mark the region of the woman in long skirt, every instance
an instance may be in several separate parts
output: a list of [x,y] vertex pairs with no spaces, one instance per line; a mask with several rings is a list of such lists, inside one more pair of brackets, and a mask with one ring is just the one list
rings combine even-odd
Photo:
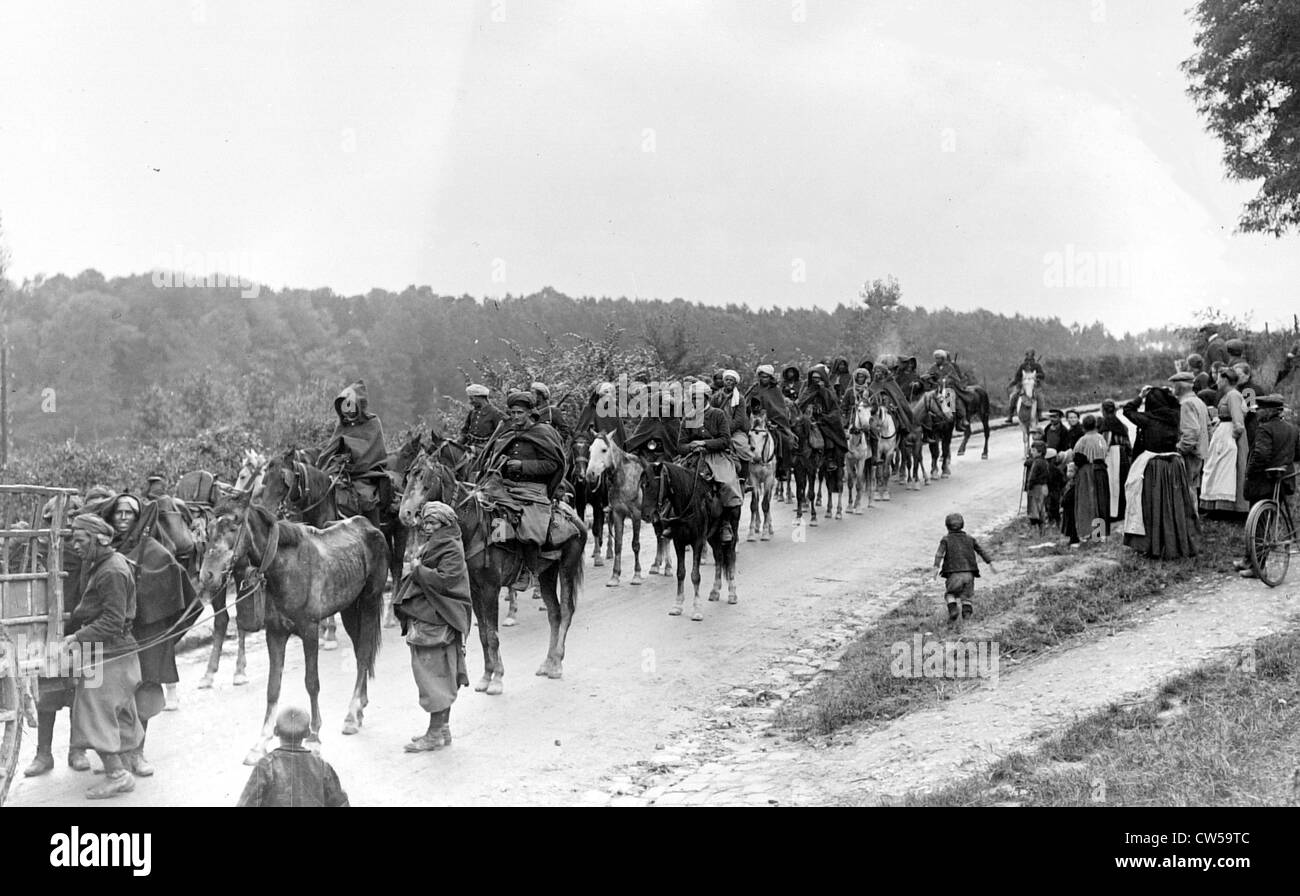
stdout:
[[1155,559],[1171,559],[1194,556],[1198,553],[1200,532],[1195,504],[1188,484],[1185,465],[1177,450],[1180,410],[1177,399],[1166,388],[1146,387],[1140,397],[1124,406],[1124,414],[1137,425],[1140,444],[1148,446],[1134,461],[1125,482],[1126,510],[1123,526],[1125,545]]
[[1126,503],[1124,485],[1132,463],[1133,449],[1128,428],[1118,416],[1116,402],[1108,398],[1102,404],[1102,417],[1097,430],[1107,444],[1106,464],[1109,494],[1108,518],[1112,523],[1121,521],[1125,517]]
[[1200,509],[1245,513],[1250,509],[1244,494],[1247,461],[1249,454],[1249,442],[1246,430],[1245,403],[1237,388],[1239,376],[1234,368],[1223,368],[1219,375],[1219,384],[1222,395],[1217,406],[1218,422],[1211,434],[1210,451],[1202,473]]
[[443,502],[428,502],[421,510],[419,525],[427,540],[410,572],[403,580],[393,601],[393,609],[411,652],[412,670],[419,696],[420,707],[429,715],[428,729],[405,746],[407,752],[434,751],[450,745],[449,714],[459,689],[469,683],[465,658],[464,638],[470,630],[471,616],[470,584],[459,524],[454,510]]
[[1073,460],[1076,469],[1074,496],[1074,531],[1079,539],[1084,540],[1094,536],[1106,537],[1110,530],[1110,515],[1109,479],[1106,462],[1107,448],[1106,442],[1098,432],[1096,418],[1091,414],[1083,417],[1082,426],[1084,434],[1074,445]]

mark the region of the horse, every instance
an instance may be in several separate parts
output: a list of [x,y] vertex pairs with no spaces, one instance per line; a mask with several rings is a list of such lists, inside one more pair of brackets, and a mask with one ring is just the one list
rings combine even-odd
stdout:
[[846,468],[846,479],[848,494],[848,511],[852,514],[861,514],[861,501],[865,490],[868,509],[872,508],[872,492],[868,486],[871,476],[875,474],[874,439],[871,428],[871,407],[866,401],[861,400],[856,403],[849,422],[849,437]]
[[607,481],[602,476],[594,483],[589,482],[586,472],[590,459],[590,448],[593,435],[579,433],[574,435],[570,447],[569,483],[573,494],[573,505],[580,518],[584,518],[588,505],[592,510],[592,524],[593,548],[592,559],[594,568],[604,566],[602,554],[604,546],[604,523],[607,512],[609,493]]
[[214,508],[215,527],[201,566],[199,592],[204,604],[210,604],[212,595],[224,590],[234,563],[244,559],[260,574],[267,599],[266,641],[270,665],[267,688],[267,703],[260,739],[245,757],[244,764],[257,764],[270,738],[279,699],[288,637],[295,634],[302,640],[311,716],[309,740],[318,742],[321,723],[319,708],[318,639],[320,621],[338,612],[355,649],[356,678],[342,734],[356,734],[363,723],[368,678],[373,677],[382,635],[383,589],[389,573],[388,549],[384,535],[363,518],[356,516],[324,529],[277,519],[271,511],[251,500],[251,494],[239,494]]
[[699,465],[692,471],[676,463],[658,461],[651,463],[645,471],[643,488],[655,498],[655,514],[672,540],[678,561],[676,602],[668,614],[674,616],[683,615],[684,583],[686,573],[685,550],[689,545],[693,556],[691,575],[694,592],[691,620],[703,621],[699,592],[702,554],[706,541],[712,550],[715,561],[715,582],[709,596],[710,601],[720,600],[721,579],[725,573],[728,585],[728,604],[738,603],[735,578],[735,538],[724,542],[721,537],[722,523],[730,523],[733,533],[739,533],[740,506],[715,511],[710,486],[702,474],[703,459],[693,458],[686,461]]
[[[643,585],[639,556],[642,513],[641,474],[643,469],[641,461],[621,449],[613,438],[607,434],[598,434],[591,441],[585,475],[588,485],[594,487],[603,479],[607,484],[607,494],[612,526],[610,541],[613,548],[613,570],[606,587],[620,586],[622,545],[625,524],[631,520],[634,572],[630,585]],[[651,568],[651,574],[657,574],[658,556],[656,566]]]
[[[416,459],[409,472],[398,515],[405,525],[415,525],[420,508],[428,501],[441,501],[456,509],[466,555],[471,588],[471,598],[484,656],[484,673],[474,690],[494,696],[503,693],[504,664],[501,659],[498,626],[499,595],[503,585],[516,579],[522,562],[518,552],[491,542],[494,525],[484,504],[484,489],[459,482],[453,469],[426,452]],[[576,532],[557,547],[562,555],[556,560],[539,559],[536,575],[550,626],[550,641],[547,656],[535,675],[560,680],[567,635],[583,583],[583,556],[587,536],[585,526],[579,524]]]
[[990,403],[988,392],[980,385],[971,385],[960,390],[950,376],[944,376],[939,384],[942,390],[952,392],[954,402],[960,402],[962,409],[962,440],[957,451],[957,456],[963,456],[972,435],[972,420],[978,418],[983,426],[984,444],[980,459],[988,459]]
[[914,413],[924,431],[928,433],[931,460],[930,477],[934,479],[951,477],[951,444],[955,427],[955,411],[956,393],[954,389],[940,385],[923,393],[921,401],[914,406]]
[[[825,443],[821,455],[821,460],[817,468],[817,495],[816,500],[820,500],[822,483],[826,484],[826,496],[825,515],[826,519],[832,519],[832,508],[834,507],[834,519],[842,519],[843,459],[837,447],[832,447],[829,443]],[[816,422],[810,425],[817,426]]]
[[1038,403],[1035,394],[1037,372],[1031,370],[1022,372],[1021,394],[1017,400],[1016,414],[1021,428],[1025,457],[1029,457],[1032,437],[1032,431],[1036,426],[1039,418]]
[[771,501],[776,479],[776,440],[768,426],[766,415],[760,409],[751,419],[751,427],[748,435],[751,461],[749,465],[748,480],[751,495],[750,500],[751,519],[747,541],[754,541],[756,535],[763,541],[768,541],[774,534],[771,519]]
[[805,507],[808,507],[810,513],[808,526],[817,527],[817,502],[813,498],[812,492],[815,487],[817,474],[823,463],[824,448],[814,448],[812,434],[815,427],[807,415],[795,409],[791,427],[796,441],[790,463],[795,482],[796,500],[796,526],[802,525]]
[[870,413],[869,430],[875,437],[874,455],[872,464],[875,468],[876,479],[872,486],[876,500],[891,501],[889,486],[892,475],[892,466],[899,447],[900,437],[900,429],[891,410],[882,402],[874,398],[870,403]]

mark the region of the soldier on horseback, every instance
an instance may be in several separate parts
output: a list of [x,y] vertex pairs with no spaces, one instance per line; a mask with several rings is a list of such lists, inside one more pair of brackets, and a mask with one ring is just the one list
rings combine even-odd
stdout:
[[473,384],[467,387],[466,392],[471,408],[461,432],[461,444],[477,453],[493,437],[505,416],[489,400],[490,390],[485,385]]
[[510,498],[519,507],[519,521],[512,536],[524,547],[519,579],[510,586],[513,590],[526,591],[532,588],[531,571],[539,559],[552,560],[559,558],[559,551],[544,551],[551,515],[551,502],[558,497],[565,477],[565,458],[562,438],[554,427],[537,419],[535,398],[533,392],[512,392],[507,401],[508,424],[484,450],[484,471],[499,471]]
[[[1024,361],[1018,367],[1009,386],[1011,390],[1008,409],[1007,423],[1014,423],[1016,404],[1020,396],[1024,374],[1031,371],[1035,373],[1037,385],[1042,385],[1045,381],[1045,373],[1041,364],[1037,361],[1035,351],[1031,348],[1026,354]],[[1040,396],[1040,408],[1042,400]]]
[[358,380],[341,391],[334,401],[334,407],[339,419],[333,432],[320,451],[316,464],[332,477],[341,479],[335,489],[339,509],[364,515],[374,526],[379,527],[379,508],[392,502],[391,484],[386,471],[387,450],[380,418],[367,411],[368,399],[364,380]]
[[[764,364],[756,368],[757,382],[744,394],[743,403],[746,409],[750,409],[757,403],[766,415],[769,427],[776,435],[777,449],[778,477],[785,472],[796,443],[791,418],[786,406],[786,386],[777,384],[775,369],[772,365]],[[798,384],[798,368],[788,367],[787,371],[793,368],[796,378],[794,382],[796,389]]]
[[[728,415],[721,409],[709,404],[711,389],[706,383],[697,382],[691,385],[678,438],[679,449],[692,457],[684,464],[689,469],[695,467],[698,474],[710,480],[715,497],[724,508],[740,507],[743,501],[743,493],[732,454],[732,442]],[[721,541],[725,543],[734,540],[734,534],[729,523],[724,522],[720,534]]]
[[750,458],[749,441],[750,421],[746,404],[738,390],[740,377],[737,371],[728,369],[722,374],[723,388],[714,394],[712,400],[713,405],[721,409],[727,417],[731,443],[731,449],[737,463],[741,485],[748,482],[748,470]]
[[566,442],[571,435],[567,421],[559,408],[550,404],[550,388],[543,382],[533,382],[530,387],[534,397],[535,407],[533,414],[537,421],[548,425],[555,429]]
[[954,428],[958,430],[963,428],[965,420],[965,402],[975,402],[975,396],[969,388],[969,383],[966,375],[944,349],[938,349],[933,352],[934,362],[926,376],[927,385],[935,389],[942,389],[945,378],[958,396],[954,404]]

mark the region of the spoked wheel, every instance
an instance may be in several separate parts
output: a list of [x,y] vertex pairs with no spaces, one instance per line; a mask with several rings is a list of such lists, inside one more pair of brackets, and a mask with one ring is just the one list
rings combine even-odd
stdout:
[[22,692],[16,650],[0,624],[0,805],[2,805],[17,767],[22,731]]
[[1276,502],[1269,500],[1258,502],[1251,510],[1246,521],[1246,534],[1249,560],[1253,570],[1260,580],[1270,587],[1275,587],[1282,583],[1288,571],[1292,541],[1292,536]]

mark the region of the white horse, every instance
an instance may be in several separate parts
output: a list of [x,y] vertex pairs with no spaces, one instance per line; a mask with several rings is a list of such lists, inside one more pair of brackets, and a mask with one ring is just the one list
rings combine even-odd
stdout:
[[868,477],[873,474],[875,465],[871,445],[871,407],[866,401],[860,400],[855,407],[850,424],[850,436],[848,445],[846,478],[848,493],[849,512],[853,514],[861,514],[861,502],[864,491],[866,492],[868,509],[872,508],[872,492],[868,486]]
[[1029,456],[1033,429],[1036,428],[1039,417],[1038,402],[1035,392],[1036,386],[1036,371],[1025,371],[1022,376],[1021,393],[1017,401],[1016,415],[1019,421],[1022,434],[1025,457]]
[[768,541],[774,534],[771,518],[771,502],[776,483],[776,449],[775,440],[768,427],[766,415],[758,411],[751,421],[751,428],[748,435],[751,458],[748,475],[748,482],[751,492],[751,518],[747,541],[754,541],[757,535],[761,541]]
[[891,468],[899,447],[899,431],[892,413],[882,404],[874,404],[870,413],[870,430],[876,437],[876,449],[874,455],[876,478],[874,490],[876,499],[882,501],[891,501],[889,488],[892,472]]

